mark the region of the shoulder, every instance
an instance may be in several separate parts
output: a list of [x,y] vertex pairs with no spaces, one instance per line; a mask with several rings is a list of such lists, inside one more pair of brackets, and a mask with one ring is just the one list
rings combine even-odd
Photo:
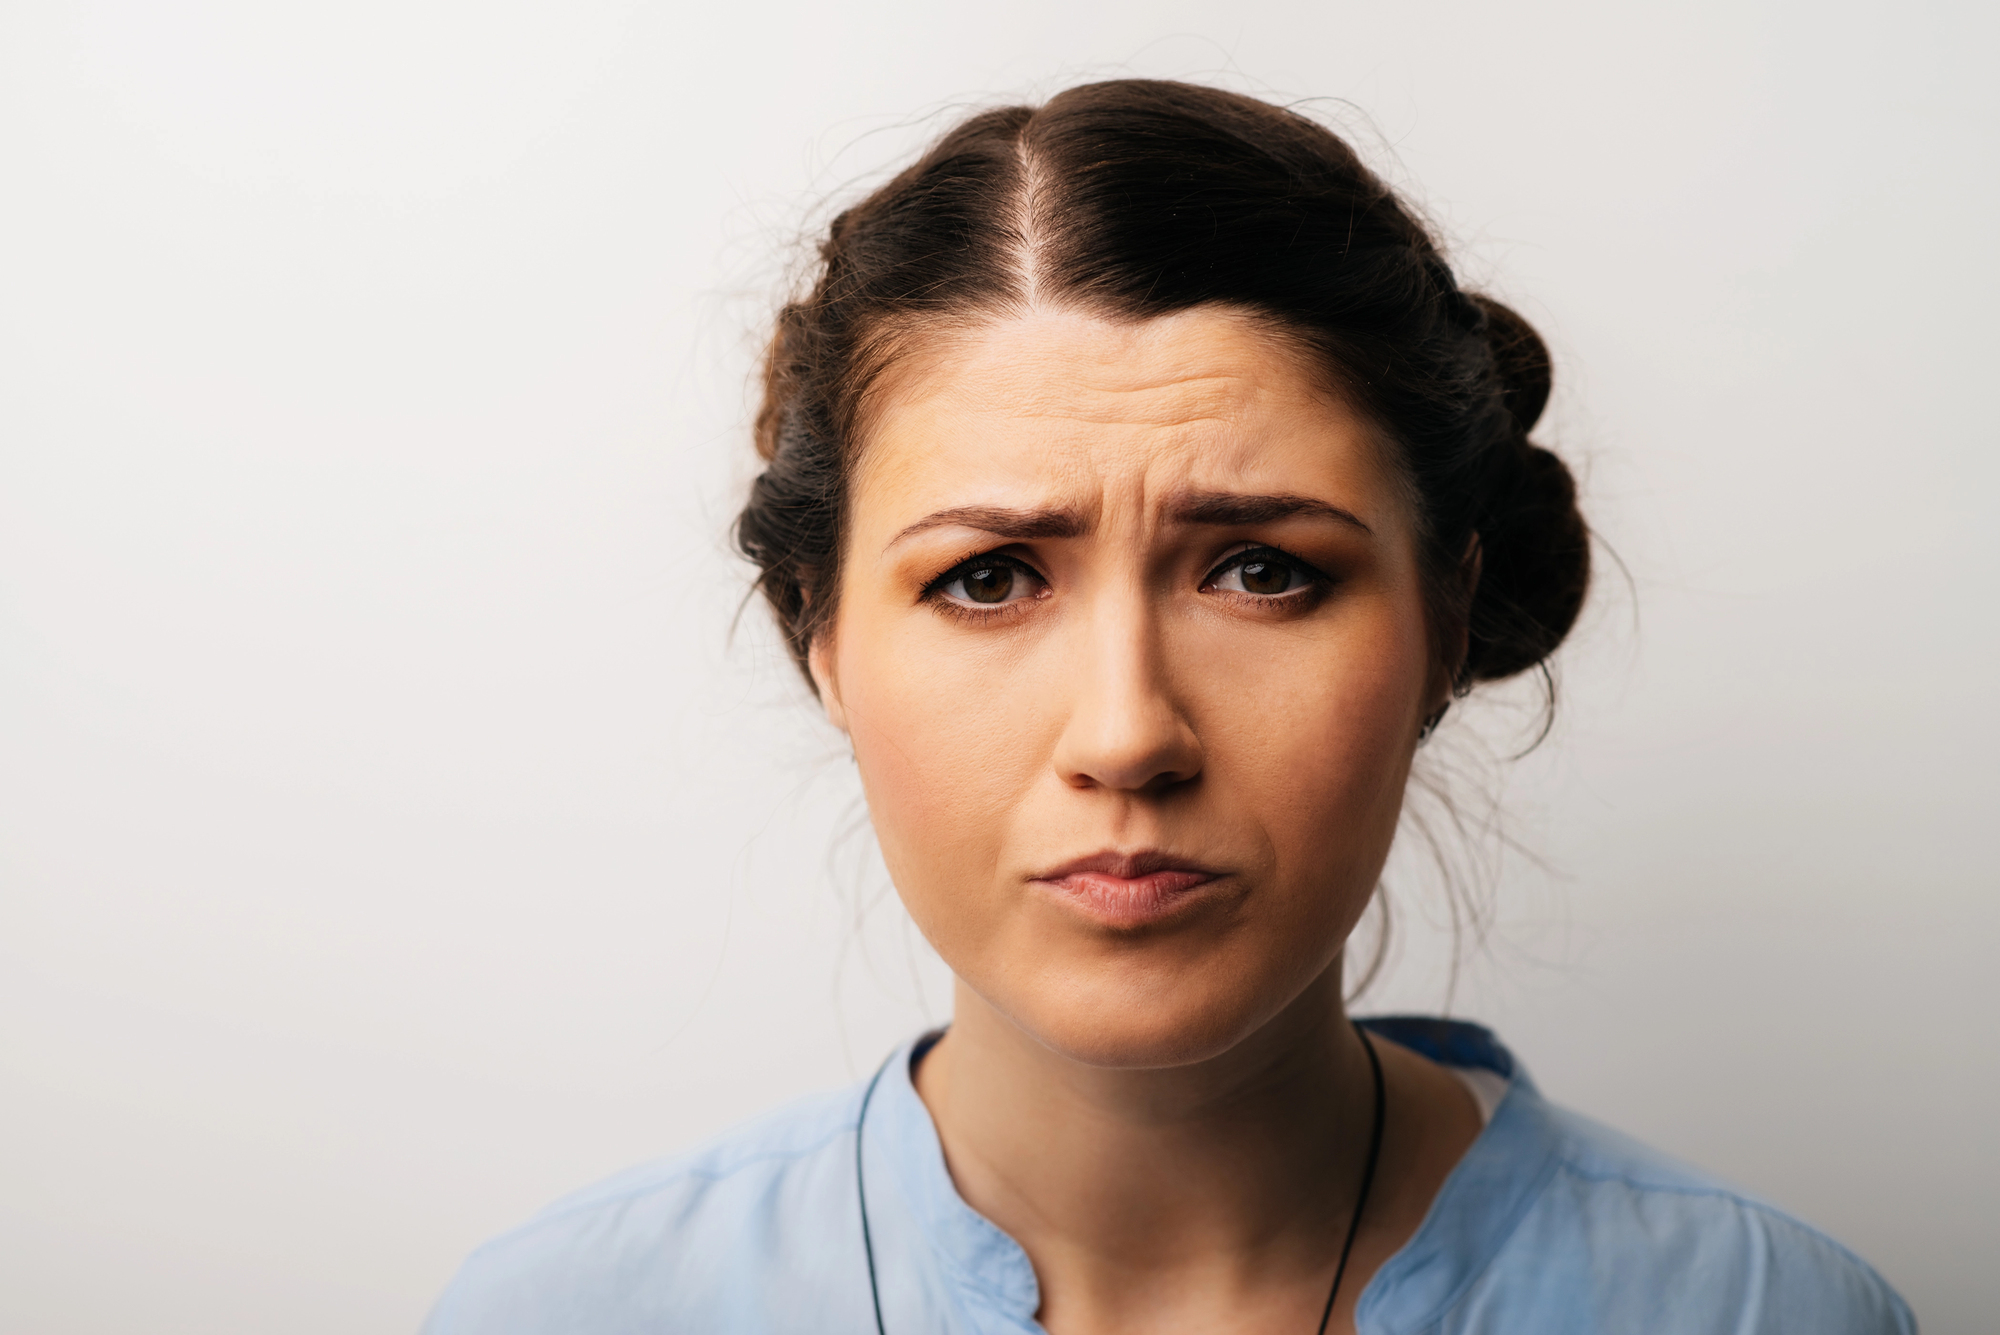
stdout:
[[638,1166],[557,1201],[471,1254],[436,1305],[424,1335],[531,1335],[580,1329],[606,1333],[694,1326],[749,1330],[772,1324],[769,1314],[736,1309],[779,1299],[765,1285],[774,1264],[810,1272],[813,1250],[825,1251],[837,1210],[842,1223],[851,1192],[852,1138],[858,1099],[855,1090],[811,1097],[749,1121],[688,1152]]
[[1916,1327],[1903,1301],[1869,1265],[1832,1239],[1776,1208],[1587,1117],[1542,1103],[1551,1149],[1541,1188],[1534,1192],[1507,1240],[1468,1297],[1512,1309],[1512,1299],[1528,1300],[1527,1310],[1575,1312],[1579,1330],[1640,1329],[1668,1332],[1764,1332],[1808,1330],[1825,1335],[1909,1335]]

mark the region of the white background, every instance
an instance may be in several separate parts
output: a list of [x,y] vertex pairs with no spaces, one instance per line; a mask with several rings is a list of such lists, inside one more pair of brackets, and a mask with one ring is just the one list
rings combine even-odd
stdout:
[[[1740,1181],[1856,1246],[1906,1292],[1932,1335],[1989,1331],[2000,1302],[1996,801],[1995,596],[1996,10],[1980,4],[1166,2],[672,6],[605,3],[9,3],[0,9],[0,1320],[5,1335],[409,1332],[466,1249],[560,1193],[798,1093],[844,1082],[940,1009],[943,976],[880,893],[844,752],[806,705],[757,608],[730,634],[746,580],[722,540],[747,473],[746,384],[760,329],[815,200],[867,181],[966,105],[1122,72],[1201,77],[1317,104],[1436,217],[1475,280],[1519,303],[1557,348],[1561,383],[1546,435],[1584,470],[1594,519],[1620,556],[1564,663],[1564,719],[1542,752],[1513,768],[1476,759],[1520,721],[1494,705],[1455,721],[1437,748],[1474,816],[1496,791],[1526,855],[1497,852],[1496,928],[1450,1003],[1497,1026],[1553,1095]],[[1434,1009],[1446,1002],[1441,902],[1412,859],[1397,864],[1403,964],[1373,1004]]]

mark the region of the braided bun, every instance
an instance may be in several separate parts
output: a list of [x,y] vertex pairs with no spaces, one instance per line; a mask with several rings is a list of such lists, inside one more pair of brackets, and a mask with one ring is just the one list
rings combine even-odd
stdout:
[[1557,456],[1527,439],[1548,401],[1552,379],[1551,359],[1544,341],[1520,315],[1496,300],[1476,296],[1472,299],[1485,315],[1485,336],[1509,428],[1506,439],[1495,444],[1488,485],[1475,524],[1481,556],[1480,577],[1468,615],[1468,650],[1459,679],[1464,683],[1505,678],[1532,668],[1548,657],[1566,636],[1580,612],[1590,577],[1590,531],[1578,507],[1574,476]]

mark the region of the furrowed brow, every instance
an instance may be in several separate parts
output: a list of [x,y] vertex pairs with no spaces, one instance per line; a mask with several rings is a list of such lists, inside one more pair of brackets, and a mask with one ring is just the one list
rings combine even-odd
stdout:
[[1083,517],[1072,511],[1057,509],[1026,510],[986,506],[964,506],[934,512],[905,527],[887,545],[887,550],[924,531],[942,527],[962,527],[976,529],[1011,540],[1083,537],[1090,527]]
[[1192,492],[1179,497],[1171,512],[1176,521],[1189,524],[1228,526],[1251,525],[1295,517],[1315,517],[1331,519],[1372,535],[1370,527],[1352,512],[1314,498],[1290,494],[1251,494],[1212,492]]

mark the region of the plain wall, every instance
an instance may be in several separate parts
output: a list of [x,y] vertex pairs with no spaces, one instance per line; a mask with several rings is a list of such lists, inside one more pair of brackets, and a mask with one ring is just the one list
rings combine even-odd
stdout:
[[963,107],[1109,73],[1190,76],[1315,103],[1432,213],[1474,281],[1520,305],[1557,349],[1560,387],[1543,436],[1576,463],[1614,564],[1562,665],[1563,713],[1547,745],[1517,766],[1482,759],[1522,726],[1516,703],[1474,704],[1435,744],[1474,816],[1497,793],[1516,852],[1487,836],[1496,925],[1449,995],[1442,902],[1399,852],[1400,963],[1369,1006],[1452,1010],[1496,1025],[1553,1096],[1743,1183],[1856,1247],[1908,1295],[1931,1335],[1986,1332],[2000,1303],[1996,793],[1993,362],[1999,313],[1996,9],[1970,3],[1402,4],[1257,0],[651,6],[611,3],[11,4],[0,9],[0,1329],[13,1335],[409,1332],[467,1249],[568,1189],[865,1070],[899,1037],[943,1017],[944,973],[882,892],[845,752],[807,702],[723,540],[748,470],[746,386],[765,320],[817,201],[868,181]]

